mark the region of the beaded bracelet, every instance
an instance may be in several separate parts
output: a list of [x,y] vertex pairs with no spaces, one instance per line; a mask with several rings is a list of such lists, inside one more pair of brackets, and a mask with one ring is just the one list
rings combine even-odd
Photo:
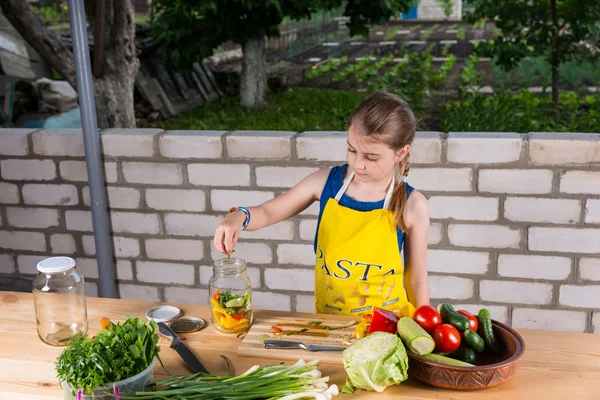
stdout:
[[226,214],[226,216],[233,212],[237,211],[241,211],[245,213],[246,217],[245,221],[242,228],[242,231],[244,231],[250,222],[251,216],[251,215],[248,209],[244,207],[231,207]]

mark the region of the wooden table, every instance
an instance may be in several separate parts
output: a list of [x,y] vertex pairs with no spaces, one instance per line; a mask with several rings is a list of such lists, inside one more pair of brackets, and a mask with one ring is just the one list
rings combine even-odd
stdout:
[[[381,399],[394,398],[419,399],[495,399],[499,400],[516,399],[600,399],[600,335],[520,329],[527,346],[526,353],[518,364],[516,374],[512,380],[496,388],[470,392],[444,390],[425,385],[411,378],[397,386],[390,387],[383,393],[357,391],[353,397],[341,394],[333,398]],[[37,336],[32,295],[27,293],[0,292],[0,399],[37,400],[62,399],[62,391],[57,381],[53,363],[63,349],[44,344]],[[227,373],[221,354],[227,356],[232,362],[236,374],[242,373],[253,365],[273,364],[273,360],[237,356],[236,349],[241,341],[234,336],[219,333],[210,326],[208,306],[176,304],[187,315],[199,316],[207,321],[208,326],[201,331],[181,336],[211,373],[223,374]],[[88,298],[89,335],[97,334],[100,319],[104,316],[116,321],[123,320],[128,316],[144,318],[146,310],[160,303],[150,302],[95,298]],[[170,342],[161,337],[161,357],[172,373],[185,375],[190,373],[178,355],[168,347]],[[342,365],[320,363],[320,368],[324,375],[330,375],[331,382],[343,387],[346,375]],[[157,362],[154,378],[162,378],[167,375]],[[263,315],[276,313],[262,311]]]

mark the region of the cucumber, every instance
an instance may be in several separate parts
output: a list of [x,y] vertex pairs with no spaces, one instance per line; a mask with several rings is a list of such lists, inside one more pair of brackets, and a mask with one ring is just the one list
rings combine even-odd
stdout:
[[476,332],[469,329],[464,332],[464,337],[466,344],[469,348],[474,350],[478,353],[482,353],[484,349],[484,342],[480,335]]
[[438,354],[430,353],[432,354],[428,354],[421,356],[428,360],[444,364],[453,366],[468,367],[472,367],[475,365],[470,363],[444,356]]
[[419,355],[423,355],[431,353],[435,347],[435,343],[432,337],[419,325],[410,317],[402,317],[397,324],[397,330],[399,335],[410,351]]
[[493,330],[490,314],[488,310],[484,308],[479,310],[478,315],[479,325],[478,332],[484,342],[484,349],[492,354],[498,355],[500,352],[499,344],[496,339]]
[[468,330],[470,327],[469,321],[467,317],[456,312],[451,304],[445,303],[440,306],[440,313],[443,322],[448,323],[454,326],[458,330],[462,332]]
[[434,353],[436,354],[454,359],[469,363],[474,364],[476,359],[476,355],[475,351],[469,348],[465,347],[461,345],[460,347],[455,350],[451,352],[445,353]]

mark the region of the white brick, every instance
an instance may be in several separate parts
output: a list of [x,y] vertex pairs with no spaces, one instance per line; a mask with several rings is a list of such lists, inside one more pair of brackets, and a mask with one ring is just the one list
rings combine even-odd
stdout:
[[185,158],[208,159],[222,158],[222,142],[221,137],[226,131],[170,131],[159,137],[159,146],[160,152],[163,156],[173,158]]
[[318,171],[318,168],[302,167],[257,167],[255,172],[256,176],[257,185],[263,187],[273,187],[290,188],[294,186],[303,179],[314,172]]
[[467,225],[451,224],[448,228],[448,233],[450,244],[454,246],[463,247],[492,248],[519,248],[521,238],[521,234],[520,230],[504,226],[494,225],[485,225],[481,224],[475,225]]
[[600,163],[600,141],[597,134],[557,133],[530,133],[529,146],[529,158],[531,163],[535,165],[575,165]]
[[600,309],[600,285],[589,285],[585,286],[567,285],[561,285],[559,289],[559,304],[574,307],[591,308]]
[[304,216],[318,216],[319,214],[320,208],[319,201],[315,201],[317,202],[312,203],[309,207],[300,213],[299,215]]
[[438,219],[472,220],[477,221],[493,221],[498,219],[499,211],[499,198],[475,197],[449,196],[433,196],[428,200],[429,204],[431,218]]
[[27,274],[34,275],[38,274],[37,265],[39,262],[48,257],[41,255],[18,255],[17,260],[18,269],[21,274]]
[[179,185],[183,183],[182,169],[181,165],[175,164],[152,163],[134,162],[125,162],[122,166],[125,179],[127,182],[157,185]]
[[575,223],[579,221],[581,210],[581,206],[579,200],[565,199],[552,199],[532,198],[510,197],[506,199],[504,206],[505,212],[504,211],[505,218],[514,221],[549,223]]
[[76,266],[76,270],[87,279],[98,279],[99,277],[98,268],[96,260],[92,258],[75,258]]
[[34,130],[22,129],[0,129],[0,155],[18,156],[27,155],[29,151],[29,147],[27,139],[28,138],[28,134],[34,132]]
[[15,272],[16,270],[16,266],[13,257],[7,254],[0,254],[0,271],[4,274],[11,274]]
[[440,133],[436,132],[417,132],[412,144],[410,154],[410,164],[435,164],[440,163],[442,150],[442,141],[440,138]]
[[305,291],[314,291],[314,268],[306,269],[297,269],[289,268],[291,269],[277,268],[265,268],[265,285],[271,289]]
[[317,225],[317,219],[304,219],[299,222],[299,232],[301,240],[314,241],[316,233]]
[[145,239],[145,245],[147,257],[151,259],[172,260],[197,261],[203,258],[203,242],[199,240],[173,239]]
[[56,178],[56,164],[51,160],[31,160],[10,159],[0,161],[1,175],[3,179],[10,180],[15,180],[19,181],[24,180],[37,180],[41,181],[52,180]]
[[292,138],[297,132],[273,131],[237,131],[226,137],[227,153],[229,158],[269,159],[288,159],[291,155],[291,150]]
[[553,228],[539,227],[529,228],[529,250],[575,253],[584,253],[589,254],[600,253],[600,230],[596,229]]
[[579,278],[582,280],[596,281],[600,281],[600,258],[582,258],[579,262]]
[[204,211],[206,207],[205,191],[199,190],[160,189],[146,189],[146,203],[150,209],[151,208],[161,210],[192,211]]
[[281,311],[291,311],[291,301],[290,296],[286,295],[273,293],[269,292],[258,292],[254,291],[252,294],[252,305],[254,309],[270,310]]
[[188,178],[190,183],[194,185],[221,186],[250,186],[250,166],[246,164],[190,164],[188,167]]
[[18,189],[17,185],[10,183],[4,182],[0,182],[0,204],[6,205],[7,204],[19,204],[19,196]]
[[552,293],[553,285],[546,283],[532,283],[509,281],[500,281],[484,280],[480,282],[480,298],[484,301],[523,304],[551,304],[552,300]]
[[[86,162],[82,161],[72,161],[61,161],[59,164],[61,178],[67,181],[88,182],[87,169]],[[117,164],[114,162],[104,162],[103,166],[104,170],[104,177],[106,182],[111,183],[116,183],[118,178],[117,169]]]
[[64,206],[77,205],[79,202],[79,198],[76,186],[72,185],[62,184],[58,185],[54,184],[25,184],[22,189],[24,204],[41,205],[53,205]]
[[94,282],[87,281],[85,282],[84,283],[84,289],[86,297],[98,297],[98,285]]
[[[118,236],[112,236],[114,252],[117,257],[123,257],[132,258],[140,256],[140,247],[138,239]],[[83,248],[86,255],[94,256],[96,254],[95,241],[94,236],[89,236],[87,235],[82,237]]]
[[465,310],[471,313],[476,316],[481,308],[486,308],[490,313],[491,319],[503,323],[508,323],[508,307],[504,306],[499,306],[483,304],[455,304],[454,306],[455,310]]
[[113,211],[110,213],[112,228],[113,232],[126,233],[142,233],[155,234],[160,232],[158,214],[146,214],[129,212]]
[[291,221],[283,221],[273,225],[257,230],[253,231],[242,231],[240,237],[244,239],[255,239],[278,240],[294,240],[294,223]]
[[473,174],[471,168],[411,168],[408,178],[409,183],[420,190],[425,191],[458,192],[471,191]]
[[20,250],[42,251],[46,251],[46,241],[43,233],[37,232],[13,231],[0,231],[0,248]]
[[119,284],[119,293],[121,299],[140,300],[147,301],[159,301],[158,288],[154,287],[145,286],[128,284]]
[[[137,189],[121,187],[108,186],[106,189],[108,206],[112,209],[135,209],[139,208],[141,195],[139,190]],[[90,206],[90,198],[89,187],[83,187],[82,193],[83,201],[86,206]]]
[[127,260],[117,260],[116,263],[116,278],[119,280],[133,280],[133,276],[132,265],[131,261]]
[[560,191],[565,193],[580,194],[578,193],[587,194],[591,194],[600,195],[600,172],[590,171],[569,171],[560,177]]
[[64,129],[50,129],[36,132],[32,134],[33,146],[34,152],[41,155],[54,156],[61,156],[80,157],[85,155],[82,130],[80,129]]
[[[263,264],[267,264],[273,262],[273,257],[271,249],[266,243],[258,243],[238,242],[234,249],[233,257],[240,258],[248,263]],[[211,245],[211,256],[214,261],[227,257],[226,255],[219,252]]]
[[460,251],[448,250],[429,249],[427,253],[427,268],[429,272],[438,272],[452,274],[485,274],[488,270],[490,262],[490,254],[483,252]]
[[514,308],[512,316],[512,327],[519,329],[540,329],[554,331],[584,332],[586,328],[587,320],[586,312],[557,310],[551,310],[524,308]]
[[586,203],[585,216],[585,223],[596,223],[600,224],[600,199],[588,199]]
[[26,228],[46,228],[60,225],[59,224],[59,213],[57,209],[43,208],[31,208],[7,207],[6,209],[8,224],[15,227]]
[[295,311],[298,312],[315,313],[315,301],[314,294],[310,295],[296,295],[296,306]]
[[345,161],[347,153],[347,132],[343,131],[326,132],[324,131],[317,131],[315,132],[304,132],[296,137],[296,145],[297,155],[298,159],[324,161]]
[[593,333],[600,333],[600,312],[597,311],[593,313],[592,323],[593,329]]
[[428,279],[430,290],[430,295],[432,299],[454,299],[459,300],[473,298],[474,288],[474,282],[470,279],[448,276],[430,275]]
[[507,193],[522,194],[539,194],[550,193],[552,186],[552,182],[553,172],[549,170],[536,170],[500,169],[498,170],[480,170],[478,184],[479,192]]
[[68,230],[93,232],[93,229],[91,212],[87,211],[77,211],[74,210],[65,212],[65,216],[66,224]]
[[[246,272],[247,276],[251,283],[253,289],[260,288],[262,285],[261,278],[260,269],[256,267],[247,267]],[[211,278],[213,274],[213,266],[200,266],[199,272],[200,274],[200,283],[203,285],[208,285]]]
[[108,129],[101,132],[102,150],[102,155],[112,157],[152,157],[154,154],[154,136],[162,131],[159,129]]
[[159,283],[169,283],[186,284],[190,285],[194,284],[194,265],[156,262],[136,261],[137,279],[142,282]]
[[211,190],[211,201],[212,209],[216,211],[224,211],[228,210],[233,206],[238,206],[241,201],[245,207],[253,206],[257,206],[275,197],[273,192],[226,190]]
[[528,255],[500,254],[498,260],[498,275],[505,277],[510,277],[549,280],[563,280],[568,278],[571,273],[571,259],[564,257]]
[[520,160],[521,156],[523,141],[521,135],[514,133],[450,133],[446,143],[448,143],[447,156],[448,162],[452,163],[469,164],[493,164],[512,163]]
[[430,225],[428,235],[428,243],[429,245],[433,245],[441,243],[442,239],[442,224],[438,223],[430,223]]
[[314,246],[306,244],[282,244],[277,246],[277,255],[279,264],[288,264],[309,265],[314,266],[315,262]]
[[195,304],[202,304],[200,305],[208,304],[209,295],[209,291],[205,289],[187,288],[181,287],[166,287],[165,290],[165,301],[172,303]]
[[217,225],[224,219],[221,217],[207,215],[187,214],[182,214],[173,213],[164,215],[166,233],[170,235],[189,236],[214,237],[215,232]]

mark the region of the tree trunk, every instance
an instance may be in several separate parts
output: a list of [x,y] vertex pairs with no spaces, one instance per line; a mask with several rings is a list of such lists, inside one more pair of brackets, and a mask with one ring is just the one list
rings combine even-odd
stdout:
[[241,105],[245,107],[254,108],[259,108],[265,106],[266,79],[265,44],[264,35],[261,34],[256,37],[249,39],[243,46],[243,64],[240,89]]
[[[133,0],[105,0],[106,6],[104,38],[105,36],[105,48],[101,70],[104,74],[99,78],[94,80],[94,87],[98,125],[100,129],[120,127],[135,127],[135,118],[133,96],[135,78],[139,64],[136,54],[135,43],[135,18]],[[56,38],[55,34],[51,32],[29,8],[24,0],[0,0],[2,12],[24,39],[55,69],[75,88],[77,88],[74,57],[70,48]]]
[[552,102],[554,106],[558,106],[559,92],[559,75],[560,55],[559,50],[560,30],[558,18],[558,14],[556,0],[551,0],[551,6],[554,29],[553,30],[552,45],[551,58],[552,80]]

